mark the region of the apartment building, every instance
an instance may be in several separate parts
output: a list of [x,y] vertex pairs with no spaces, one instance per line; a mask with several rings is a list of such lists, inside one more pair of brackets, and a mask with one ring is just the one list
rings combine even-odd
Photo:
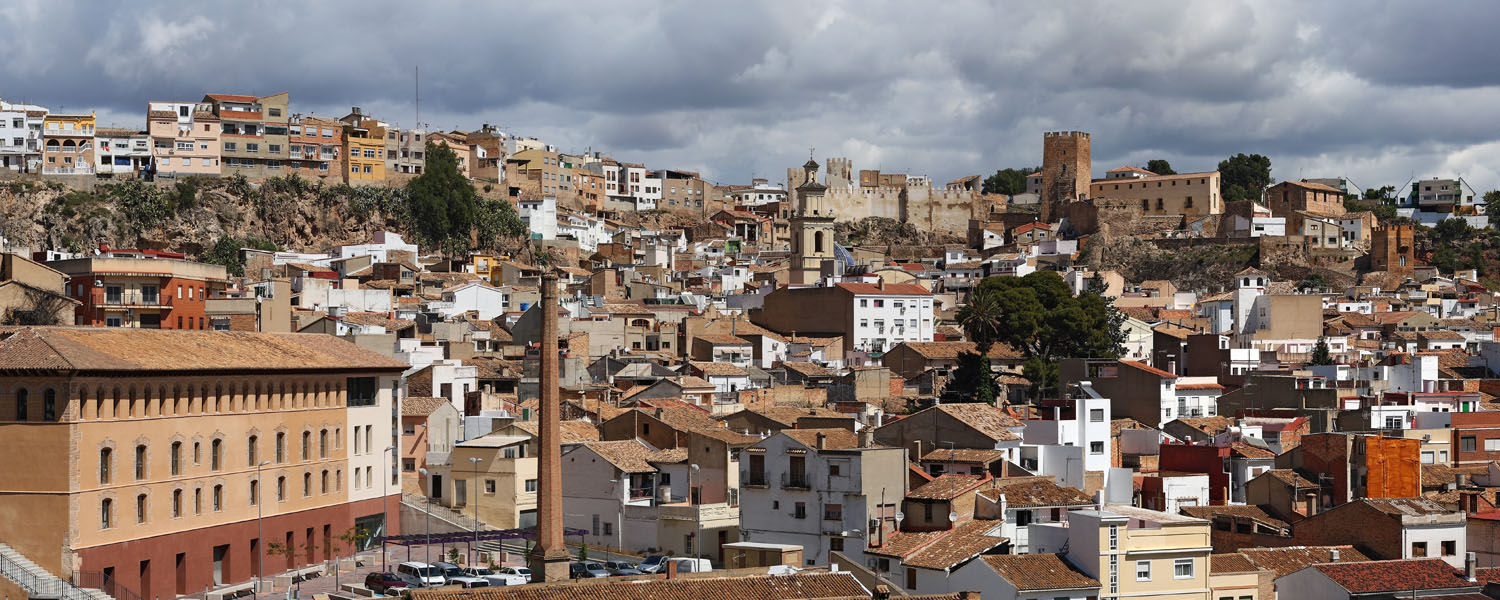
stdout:
[[101,176],[120,177],[136,176],[149,170],[154,161],[151,136],[147,132],[120,128],[97,128],[95,136],[95,147],[96,173]]
[[752,322],[781,334],[816,335],[820,334],[841,335],[844,342],[844,352],[883,353],[904,342],[932,342],[935,329],[933,321],[933,294],[916,284],[889,284],[882,281],[878,283],[839,283],[829,287],[780,288],[767,295],[762,310],[751,312]]
[[505,168],[506,160],[509,155],[506,146],[507,135],[491,124],[481,124],[480,130],[468,133],[467,140],[483,157],[477,155],[471,167],[471,177],[476,180],[498,183],[505,182]]
[[529,148],[514,153],[505,160],[505,179],[512,188],[518,187],[536,194],[558,196],[564,196],[564,176],[560,156],[557,152],[544,148]]
[[1144,216],[1204,216],[1224,213],[1224,202],[1220,194],[1220,174],[1216,171],[1169,175],[1154,175],[1137,177],[1109,178],[1094,181],[1089,184],[1089,198],[1096,200],[1107,200],[1120,202],[1128,206],[1138,206]]
[[[9,516],[0,520],[0,540],[64,580],[90,573],[115,582],[115,597],[168,598],[332,558],[331,540],[356,526],[384,536],[399,504],[381,496],[371,474],[400,457],[386,452],[399,373],[405,365],[328,336],[221,332],[30,328],[11,332],[0,343],[0,365],[9,375],[0,387],[0,429],[12,443],[13,459],[0,468]],[[266,552],[270,540],[305,549],[294,556],[272,558]]]
[[801,545],[806,565],[827,564],[830,552],[839,552],[863,564],[866,546],[881,545],[895,530],[897,507],[907,492],[906,449],[898,447],[875,447],[861,443],[855,433],[842,429],[792,429],[779,432],[740,452],[741,528],[749,541]]
[[1099,509],[1069,511],[1066,522],[1031,525],[1032,554],[1061,553],[1069,563],[1100,583],[1099,598],[1149,597],[1166,600],[1210,600],[1211,522],[1206,520],[1125,505],[1108,504]]
[[652,175],[661,181],[662,199],[658,207],[671,211],[702,216],[714,214],[724,208],[721,195],[715,194],[715,186],[701,178],[697,172],[676,170],[659,170]]
[[343,123],[330,118],[296,114],[288,121],[288,170],[303,177],[340,177],[344,170],[344,138]]
[[1265,203],[1274,217],[1286,218],[1286,231],[1304,232],[1303,221],[1308,213],[1330,217],[1342,216],[1346,211],[1343,203],[1345,196],[1341,190],[1322,184],[1304,180],[1302,181],[1284,181],[1268,188],[1265,192]]
[[453,444],[450,454],[428,454],[428,480],[426,484],[432,499],[492,527],[506,529],[535,526],[536,521],[538,466],[538,441],[534,433],[510,423],[489,434]]
[[206,299],[222,291],[228,282],[225,267],[187,261],[180,254],[143,250],[106,250],[101,255],[50,262],[46,265],[68,275],[67,295],[80,303],[75,310],[74,324],[98,327],[115,327],[161,329],[208,329]]
[[238,174],[253,178],[263,178],[285,174],[285,164],[289,156],[289,93],[283,92],[263,97],[228,94],[207,94],[203,100],[220,120],[222,164],[221,174],[228,176]]
[[0,167],[19,172],[34,172],[42,169],[42,134],[47,108],[35,105],[11,103],[0,100]]
[[95,173],[95,155],[94,151],[95,117],[94,113],[84,114],[68,114],[50,113],[45,116],[43,123],[43,173],[63,175],[91,175]]
[[221,123],[209,103],[159,101],[148,102],[147,127],[154,159],[155,175],[169,177],[196,176],[218,177],[222,172]]
[[386,141],[388,126],[382,122],[364,115],[359,107],[353,107],[350,114],[339,119],[346,127],[343,147],[346,169],[344,173],[344,181],[351,185],[385,184],[386,178]]
[[388,161],[388,170],[397,173],[418,175],[422,173],[425,165],[425,146],[427,137],[426,131],[419,129],[409,129],[399,131],[397,150],[397,157],[392,161]]

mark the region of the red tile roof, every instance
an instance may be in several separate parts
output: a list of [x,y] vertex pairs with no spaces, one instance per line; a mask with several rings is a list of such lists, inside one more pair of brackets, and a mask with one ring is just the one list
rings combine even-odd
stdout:
[[930,296],[931,292],[917,284],[895,283],[872,284],[868,283],[838,283],[838,287],[857,295],[915,295]]
[[1171,373],[1145,364],[1137,361],[1131,361],[1121,360],[1120,364],[1132,367],[1150,374],[1165,378],[1170,378],[1175,379],[1177,376]]
[[1360,594],[1386,592],[1406,592],[1418,590],[1441,590],[1477,586],[1477,583],[1468,582],[1459,571],[1440,558],[1391,560],[1316,565],[1312,567],[1352,594]]
[[837,573],[800,573],[789,575],[756,575],[709,577],[687,577],[625,581],[619,578],[606,578],[558,583],[466,589],[461,588],[417,590],[412,593],[414,600],[701,600],[731,598],[738,600],[803,600],[868,598],[870,593],[847,572]]
[[1004,554],[984,556],[983,561],[998,574],[1016,587],[1018,591],[1032,592],[1058,590],[1098,589],[1101,585],[1099,581],[1080,571],[1059,554]]

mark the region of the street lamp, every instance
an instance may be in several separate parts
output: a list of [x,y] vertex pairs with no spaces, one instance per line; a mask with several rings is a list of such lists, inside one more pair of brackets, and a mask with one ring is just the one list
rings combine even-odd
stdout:
[[388,446],[383,449],[382,456],[382,534],[382,572],[389,572],[387,565],[388,556],[386,540],[389,536],[388,487],[390,467],[386,461],[387,454],[394,454],[395,447]]
[[[425,543],[426,549],[426,563],[430,564],[430,508],[431,500],[430,496],[425,499],[424,506],[426,513],[426,539]],[[425,468],[419,468],[418,471],[424,485],[430,485],[427,481],[429,471]]]
[[[692,479],[694,474],[700,473],[700,468],[698,464],[694,463],[690,465],[689,482],[689,505],[693,508],[695,519],[695,542],[694,549],[697,555],[695,558],[702,557],[701,522],[701,515],[698,503],[694,501]],[[698,483],[701,487],[701,473],[698,477]],[[701,491],[698,499],[701,500]]]
[[264,549],[265,543],[263,533],[263,487],[261,471],[264,466],[270,465],[271,461],[262,461],[256,465],[255,501],[257,508],[257,527],[258,533],[257,544],[257,553],[256,586],[255,593],[257,597],[262,588]]
[[481,461],[481,457],[469,457],[468,459],[473,467],[474,481],[474,493],[475,497],[474,506],[474,543],[473,548],[476,559],[478,555],[479,531],[479,505],[481,497],[481,491],[479,486],[478,469],[478,465]]

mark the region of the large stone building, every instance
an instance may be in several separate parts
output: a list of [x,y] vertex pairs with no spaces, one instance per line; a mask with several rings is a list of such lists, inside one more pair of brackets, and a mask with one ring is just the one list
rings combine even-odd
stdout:
[[792,284],[814,284],[821,279],[825,268],[832,269],[834,260],[834,217],[824,201],[827,188],[816,180],[817,163],[810,159],[804,166],[804,182],[796,188],[797,196],[796,210],[792,218],[792,249],[793,259],[790,276]]
[[1346,211],[1344,204],[1345,195],[1341,190],[1322,184],[1305,181],[1284,181],[1268,188],[1265,193],[1266,205],[1271,211],[1273,216],[1286,218],[1286,231],[1303,232],[1303,212],[1332,217],[1343,215]]
[[1041,217],[1043,222],[1052,222],[1066,204],[1088,196],[1091,178],[1091,142],[1089,133],[1076,131],[1045,132],[1044,139],[1041,191]]
[[1128,207],[1138,206],[1143,216],[1202,216],[1222,214],[1225,208],[1220,192],[1220,175],[1217,171],[1166,175],[1143,174],[1138,177],[1109,177],[1089,183],[1088,197],[1096,202],[1103,201],[1119,202]]
[[[975,175],[935,187],[929,177],[867,170],[860,171],[860,180],[853,179],[852,164],[848,158],[826,158],[827,166],[824,181],[824,203],[834,218],[840,221],[856,221],[871,217],[881,217],[911,223],[920,229],[931,230],[964,231],[969,220],[987,216],[993,203],[1004,199],[982,194]],[[804,167],[788,168],[789,201],[794,207],[798,201],[796,189],[808,181],[808,174]]]
[[[69,328],[27,328],[8,332],[0,344],[0,430],[11,458],[0,469],[6,501],[0,508],[0,540],[64,581],[90,572],[115,583],[115,597],[172,597],[327,560],[335,554],[329,544],[354,526],[385,536],[387,518],[400,505],[383,495],[400,493],[393,464],[401,458],[393,443],[393,404],[404,364],[325,335]],[[293,557],[267,554],[272,541],[300,549]]]
[[1414,246],[1414,227],[1408,224],[1376,226],[1371,233],[1370,270],[1375,271],[1384,271],[1395,274],[1412,274],[1415,265]]

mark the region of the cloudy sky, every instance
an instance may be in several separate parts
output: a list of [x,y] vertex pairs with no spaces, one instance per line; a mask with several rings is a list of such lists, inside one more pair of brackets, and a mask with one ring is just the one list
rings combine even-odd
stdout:
[[0,62],[0,97],[71,111],[96,109],[103,124],[141,127],[147,100],[197,100],[206,92],[261,94],[290,91],[294,112],[341,116],[352,104],[405,128],[414,125],[413,68],[421,66],[421,120],[442,130],[496,124],[516,135],[541,137],[565,151],[595,150],[652,167],[692,168],[721,183],[743,183],[755,175],[779,180],[814,147],[818,157],[847,156],[859,167],[930,175],[937,181],[1040,163],[1042,131],[1065,129],[1092,132],[1095,176],[1112,167],[1166,157],[1178,171],[1214,169],[1219,159],[1238,152],[1267,154],[1276,178],[1348,176],[1360,187],[1402,186],[1413,177],[1462,175],[1480,192],[1500,186],[1500,3],[1485,0],[1432,2],[1228,0],[1196,2],[904,2],[793,0],[782,2],[399,2],[70,2],[62,0],[6,0],[0,14],[7,59]]

